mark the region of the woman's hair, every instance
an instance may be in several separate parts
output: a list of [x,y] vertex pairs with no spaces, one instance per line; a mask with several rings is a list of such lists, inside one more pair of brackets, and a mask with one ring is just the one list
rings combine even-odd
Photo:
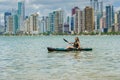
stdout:
[[79,38],[77,36],[75,39],[75,42],[79,42]]

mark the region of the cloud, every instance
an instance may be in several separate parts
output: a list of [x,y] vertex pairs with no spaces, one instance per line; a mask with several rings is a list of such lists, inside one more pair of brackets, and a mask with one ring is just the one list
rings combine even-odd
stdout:
[[[30,15],[31,13],[39,10],[39,11],[43,13],[47,13],[48,15],[48,12],[43,12],[47,10],[45,9],[53,11],[54,10],[60,8],[65,9],[63,10],[67,10],[67,12],[70,12],[72,7],[77,6],[81,8],[82,9],[87,5],[89,5],[89,0],[25,0],[26,4],[26,14]],[[1,10],[0,8],[0,13],[10,10],[13,8],[16,8],[17,10],[17,0],[0,0],[0,4]],[[111,3],[116,2],[113,0],[109,0]],[[108,2],[108,0],[105,1]],[[118,1],[120,0],[115,0]]]
[[[27,15],[29,16],[30,15],[33,13],[39,12],[40,14],[40,16],[47,15],[54,10],[58,9],[60,8],[64,10],[66,15],[70,15],[71,13],[71,9],[75,6],[81,7],[79,8],[82,10],[83,10],[85,6],[89,5],[90,4],[90,0],[25,0],[26,14]],[[2,14],[7,11],[11,11],[12,7],[13,8],[17,9],[17,1],[20,1],[18,0],[0,0],[0,14]],[[119,3],[120,5],[120,0],[98,0],[100,1],[104,1],[104,8],[105,10],[105,5],[110,4],[112,4],[116,7],[114,8],[118,10],[120,6]]]
[[115,11],[120,11],[120,7],[115,7]]

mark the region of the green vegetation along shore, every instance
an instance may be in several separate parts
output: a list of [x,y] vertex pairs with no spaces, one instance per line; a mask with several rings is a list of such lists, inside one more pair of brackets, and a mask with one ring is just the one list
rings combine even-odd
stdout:
[[31,36],[44,35],[49,35],[47,36],[52,35],[120,35],[120,32],[115,32],[101,33],[96,33],[92,32],[90,33],[86,33],[74,34],[60,33],[49,34],[47,33],[33,34],[0,34],[0,36]]

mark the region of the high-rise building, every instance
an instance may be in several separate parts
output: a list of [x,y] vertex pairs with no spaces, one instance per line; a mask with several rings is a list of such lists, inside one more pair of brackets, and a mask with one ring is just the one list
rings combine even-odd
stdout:
[[36,13],[34,14],[33,14],[29,17],[30,19],[30,34],[38,34],[39,33],[38,28],[39,30],[38,18],[38,14]]
[[94,9],[94,13],[95,23],[95,30],[97,30],[97,19],[99,6],[98,0],[90,0],[90,4],[93,9]]
[[113,31],[112,30],[112,26],[114,25],[114,12],[113,5],[110,5],[106,6],[106,26],[109,32]]
[[100,29],[100,20],[103,16],[103,2],[99,2],[98,6],[97,19],[97,24],[96,31],[98,31],[99,33]]
[[71,31],[74,31],[74,17],[72,15],[71,20]]
[[98,7],[98,0],[90,0],[90,4],[92,8],[96,11],[97,11]]
[[24,31],[23,25],[25,18],[25,1],[20,1],[22,2],[18,2],[18,14],[19,24],[18,22],[20,29],[20,31]]
[[50,29],[49,24],[50,24],[49,21],[49,17],[47,16],[43,16],[41,20],[40,21],[40,30],[41,28],[40,32],[42,33],[46,33],[50,32]]
[[71,20],[71,31],[74,31],[74,29],[75,25],[74,27],[75,23],[74,24],[75,20],[75,16],[76,10],[80,9],[76,6],[77,7],[72,8],[71,15],[72,15]]
[[13,33],[16,34],[17,33],[19,28],[18,27],[18,15],[16,14],[17,15],[13,15],[13,30],[14,28]]
[[66,22],[69,26],[69,31],[71,31],[71,17],[69,16],[67,16],[67,22]]
[[119,12],[115,12],[114,17],[114,24],[115,32],[118,32],[118,27],[119,21],[118,23]]
[[104,15],[100,20],[100,32],[105,32],[106,26],[106,17]]
[[51,33],[59,33],[57,34],[62,33],[63,33],[64,21],[63,14],[64,16],[64,11],[62,10],[59,10],[55,11],[51,12],[53,13],[49,13],[49,18],[48,25],[49,23],[48,31]]
[[26,34],[30,34],[30,19],[28,17],[24,22],[24,33]]
[[16,34],[19,32],[19,23],[18,25],[19,21],[19,17],[16,9],[12,9],[12,13],[11,13],[13,17],[13,30],[14,28],[13,33]]
[[44,15],[40,21],[40,32],[42,33],[46,33],[47,32],[46,27],[46,17]]
[[83,33],[84,25],[84,15],[83,11],[80,11],[80,9],[76,9],[75,12],[74,16],[73,14],[74,22],[74,32],[77,34],[81,33],[82,31]]
[[64,18],[63,14],[64,16],[64,11],[62,10],[57,10],[59,11],[55,11],[53,12],[55,16],[54,17],[54,27],[55,31],[53,32],[58,33],[63,33],[64,21],[63,16]]
[[45,19],[46,28],[46,32],[49,32],[49,19],[48,15]]
[[39,27],[38,18],[38,14],[36,13],[31,15],[24,21],[24,26],[23,24],[24,28],[24,31],[22,31],[26,34],[38,34],[39,32]]
[[4,15],[4,23],[5,29],[4,27],[4,32],[6,32],[6,28],[8,27],[7,24],[8,17],[11,15],[11,12],[5,12]]
[[100,27],[100,20],[103,15],[103,2],[101,1],[100,3],[99,0],[90,0],[90,4],[93,9],[94,9],[95,23],[95,31],[99,31]]
[[74,24],[74,32],[77,34],[81,33],[80,32],[80,9],[76,9],[75,11],[74,18],[75,23]]
[[85,13],[86,12],[82,11],[80,13],[80,23],[81,27],[80,28],[80,32],[84,32],[85,30]]
[[120,10],[118,13],[118,32],[120,32]]
[[55,32],[54,31],[54,13],[49,13],[49,24],[48,31],[51,33]]
[[64,33],[69,34],[71,30],[71,17],[69,16],[67,16],[64,23],[64,30],[63,28],[64,32]]
[[77,8],[78,10],[79,8],[77,6],[73,8],[72,11],[72,17],[75,13]]
[[22,2],[18,2],[18,15],[22,17],[23,21],[25,18],[25,1],[20,1]]
[[7,23],[7,27],[6,32],[10,34],[13,34],[14,30],[14,27],[13,16],[8,16]]
[[2,25],[0,25],[0,34],[3,34],[4,30],[4,26]]
[[67,33],[68,35],[69,31],[69,24],[64,24],[64,33]]
[[70,20],[70,17],[68,16],[66,16],[65,21],[64,23],[67,24],[69,24]]
[[14,34],[17,34],[18,32],[18,16],[16,15],[12,15],[8,17],[7,22],[7,28],[6,32],[12,34],[10,33]]
[[85,31],[89,32],[93,32],[94,30],[94,11],[92,7],[87,6],[85,9]]

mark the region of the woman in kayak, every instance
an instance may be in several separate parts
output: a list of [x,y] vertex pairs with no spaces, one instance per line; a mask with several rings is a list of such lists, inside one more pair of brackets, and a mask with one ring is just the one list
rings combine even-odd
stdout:
[[78,36],[77,38],[76,36],[75,41],[74,43],[68,43],[73,45],[72,46],[68,46],[67,49],[74,48],[75,48],[79,49],[80,47],[80,42]]

